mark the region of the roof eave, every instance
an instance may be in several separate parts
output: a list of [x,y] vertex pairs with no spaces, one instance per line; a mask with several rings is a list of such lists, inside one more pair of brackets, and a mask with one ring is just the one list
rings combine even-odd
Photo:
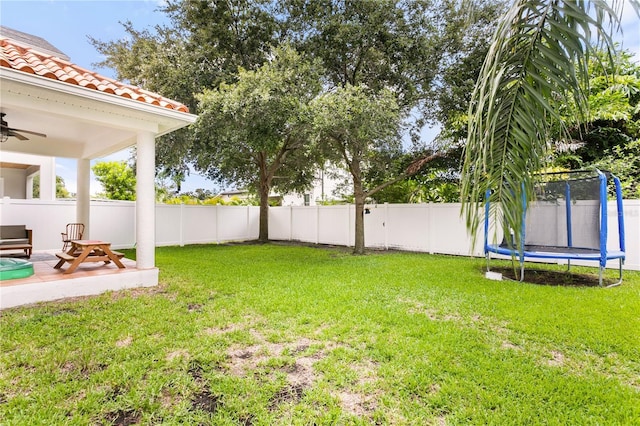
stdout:
[[6,67],[0,67],[0,78],[19,83],[38,87],[44,89],[75,96],[123,108],[130,109],[143,113],[170,119],[179,122],[175,125],[161,131],[158,135],[162,135],[186,126],[193,123],[197,120],[197,115],[143,102],[138,100],[127,98],[113,94],[101,92],[96,90],[36,75],[23,72]]

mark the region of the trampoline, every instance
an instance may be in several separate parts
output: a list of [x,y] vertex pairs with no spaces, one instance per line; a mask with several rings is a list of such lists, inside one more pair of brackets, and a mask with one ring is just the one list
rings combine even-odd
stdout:
[[[520,248],[515,247],[513,234],[506,232],[500,244],[489,244],[490,189],[486,192],[484,249],[487,262],[487,272],[490,272],[491,253],[510,256],[514,259],[518,259],[520,264],[520,281],[524,280],[524,262],[528,259],[546,259],[567,260],[569,270],[572,260],[599,262],[599,285],[603,286],[603,273],[608,261],[617,259],[619,263],[619,279],[611,287],[622,283],[622,268],[625,258],[625,244],[623,206],[620,181],[615,175],[595,169],[591,171],[579,171],[550,173],[536,176],[534,201],[529,203],[523,194],[523,226],[519,234],[521,244]],[[609,222],[607,207],[608,190],[612,180],[612,191],[615,195],[617,210],[617,242],[615,250],[608,248]]]

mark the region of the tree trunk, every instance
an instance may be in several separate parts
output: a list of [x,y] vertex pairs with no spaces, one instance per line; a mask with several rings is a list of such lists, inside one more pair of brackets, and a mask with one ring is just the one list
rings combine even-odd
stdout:
[[354,179],[355,216],[355,237],[354,254],[361,255],[365,253],[365,244],[364,221],[364,211],[365,195],[362,187],[362,183],[358,180]]
[[266,161],[266,156],[262,152],[259,157],[260,159],[259,163],[260,175],[259,188],[258,188],[260,204],[259,231],[259,236],[258,238],[259,242],[264,243],[268,242],[269,238],[268,233],[269,206],[269,195],[271,183],[271,177],[269,173]]
[[258,238],[259,242],[264,243],[268,242],[269,238],[268,233],[268,228],[269,206],[268,200],[269,196],[269,187],[265,185],[261,184],[260,187],[260,192],[259,196],[260,200],[259,228],[259,236]]

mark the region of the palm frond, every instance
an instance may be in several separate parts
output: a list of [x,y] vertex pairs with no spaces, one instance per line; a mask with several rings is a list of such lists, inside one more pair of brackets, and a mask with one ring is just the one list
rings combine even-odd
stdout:
[[[492,208],[491,215],[493,223],[501,223],[504,231],[521,229],[523,213],[522,192],[528,199],[532,199],[532,174],[543,168],[549,140],[564,137],[553,132],[563,128],[560,113],[553,108],[551,100],[575,106],[575,114],[584,117],[588,114],[588,62],[598,43],[611,53],[615,47],[611,36],[619,26],[622,1],[582,0],[517,0],[499,24],[475,88],[469,110],[468,138],[462,172],[462,211],[471,234],[475,236],[483,217],[479,204],[484,201],[486,189],[492,189]],[[520,247],[519,232],[515,232],[516,246]],[[499,203],[505,216],[497,217]],[[637,5],[638,0],[630,0]]]

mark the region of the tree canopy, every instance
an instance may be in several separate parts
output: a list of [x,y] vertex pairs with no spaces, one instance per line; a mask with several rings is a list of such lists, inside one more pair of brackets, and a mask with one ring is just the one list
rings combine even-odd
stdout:
[[310,142],[311,117],[307,106],[320,90],[320,69],[318,64],[307,61],[292,48],[284,46],[275,50],[269,61],[254,71],[240,70],[237,82],[230,84],[222,83],[218,89],[205,91],[199,96],[201,112],[194,132],[195,167],[211,178],[221,182],[231,182],[241,186],[251,188],[259,195],[261,210],[259,239],[265,242],[268,238],[268,199],[271,188],[277,188],[283,191],[304,189],[310,185],[316,164]]
[[[56,176],[56,198],[70,198],[71,195],[67,189],[65,183],[64,179],[60,176]],[[40,174],[33,177],[33,190],[32,195],[35,199],[40,197]]]
[[[207,89],[216,89],[220,83],[231,83],[237,80],[239,66],[248,71],[262,65],[273,46],[278,45],[278,25],[269,0],[247,0],[231,1],[169,0],[159,8],[170,18],[170,26],[156,26],[152,29],[136,30],[130,20],[122,24],[128,35],[123,39],[112,41],[101,41],[90,37],[93,46],[107,58],[98,65],[114,68],[118,78],[186,104],[192,113],[198,113],[198,101],[196,95]],[[179,183],[190,173],[188,165],[192,160],[191,130],[185,128],[159,138],[156,145],[156,168],[162,176]]]
[[585,89],[588,97],[589,113],[585,122],[579,122],[573,115],[564,116],[563,119],[571,137],[570,143],[555,144],[552,159],[555,166],[571,169],[578,169],[588,167],[595,167],[612,172],[620,178],[623,188],[623,197],[628,198],[640,198],[640,64],[633,62],[633,56],[627,51],[616,52],[614,57],[608,58],[605,52],[599,51],[589,62],[589,87]]
[[91,168],[98,182],[102,185],[104,192],[100,195],[108,199],[117,200],[136,200],[136,178],[133,170],[125,161],[110,161],[108,162],[98,162]]

